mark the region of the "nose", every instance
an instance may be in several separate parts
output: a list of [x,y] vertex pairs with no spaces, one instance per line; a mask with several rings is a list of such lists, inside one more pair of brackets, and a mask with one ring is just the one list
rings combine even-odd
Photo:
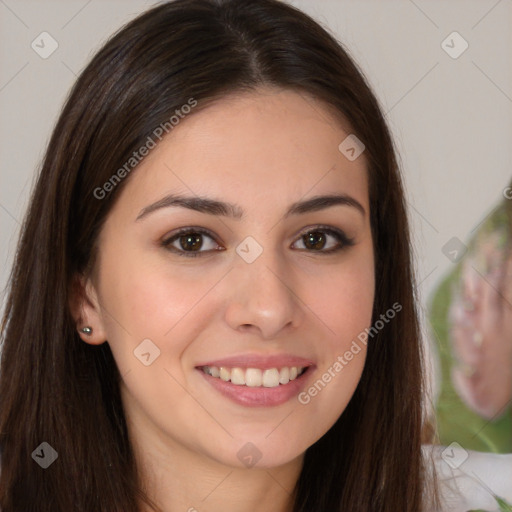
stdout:
[[229,298],[225,314],[225,319],[228,325],[233,329],[240,332],[251,332],[264,339],[276,339],[283,331],[296,329],[301,324],[304,315],[303,302],[295,290],[298,286],[297,279],[276,254],[268,250],[264,250],[262,254],[253,262],[249,264],[241,259],[234,262],[235,267],[229,274],[225,284]]

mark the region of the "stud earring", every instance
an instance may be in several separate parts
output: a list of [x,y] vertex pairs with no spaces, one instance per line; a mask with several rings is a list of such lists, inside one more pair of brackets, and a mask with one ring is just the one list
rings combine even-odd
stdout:
[[87,335],[91,335],[92,333],[92,328],[88,326],[86,326],[81,329],[80,328],[80,333],[81,332]]

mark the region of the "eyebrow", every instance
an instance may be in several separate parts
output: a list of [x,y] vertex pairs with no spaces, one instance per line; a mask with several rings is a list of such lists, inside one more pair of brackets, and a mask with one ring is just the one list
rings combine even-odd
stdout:
[[[185,196],[173,194],[169,194],[156,202],[142,209],[136,219],[137,222],[151,213],[163,208],[174,207],[180,207],[211,215],[230,217],[236,220],[241,220],[244,215],[243,209],[238,205],[204,197],[194,196]],[[294,215],[309,213],[340,205],[353,207],[365,217],[366,212],[361,203],[351,196],[344,194],[333,194],[329,195],[315,196],[309,199],[293,203],[285,213],[284,218]]]

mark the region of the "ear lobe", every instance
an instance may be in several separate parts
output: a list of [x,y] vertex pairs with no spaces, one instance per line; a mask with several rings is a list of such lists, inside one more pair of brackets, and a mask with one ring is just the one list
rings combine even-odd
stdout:
[[[101,308],[98,299],[96,290],[90,279],[80,275],[75,275],[71,283],[69,298],[69,306],[71,314],[75,322],[77,330],[82,340],[88,344],[97,345],[104,343],[106,340],[106,335],[103,324]],[[85,327],[90,327],[92,331],[89,335],[80,330]]]

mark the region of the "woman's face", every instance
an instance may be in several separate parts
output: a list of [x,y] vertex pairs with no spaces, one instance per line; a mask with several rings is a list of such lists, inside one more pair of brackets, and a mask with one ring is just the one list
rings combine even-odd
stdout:
[[222,99],[182,120],[142,162],[132,174],[109,215],[99,237],[99,254],[89,285],[91,301],[83,306],[85,321],[95,329],[88,343],[109,343],[122,377],[121,390],[128,423],[136,442],[157,455],[181,448],[233,467],[272,467],[294,460],[327,431],[344,411],[360,379],[367,349],[356,337],[370,325],[374,293],[374,262],[370,225],[367,170],[364,155],[350,160],[337,148],[349,135],[320,102],[291,91],[263,90]]

